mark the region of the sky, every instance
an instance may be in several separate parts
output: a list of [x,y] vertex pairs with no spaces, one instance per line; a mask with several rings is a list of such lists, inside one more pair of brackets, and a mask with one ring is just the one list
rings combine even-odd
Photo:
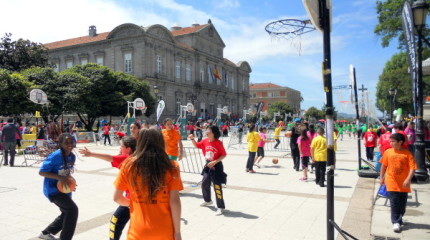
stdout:
[[[145,26],[161,24],[168,28],[176,24],[182,27],[190,26],[194,23],[205,24],[210,19],[226,45],[223,56],[234,62],[247,61],[251,67],[250,82],[255,83],[269,82],[299,90],[304,100],[300,107],[305,110],[313,106],[321,109],[324,105],[326,96],[323,88],[321,68],[323,59],[323,40],[321,31],[313,31],[292,39],[282,38],[272,38],[265,30],[266,25],[277,20],[290,19],[307,20],[309,18],[301,0],[203,0],[76,0],[72,1],[58,0],[0,0],[4,10],[0,16],[0,34],[11,33],[13,41],[19,38],[28,39],[34,42],[46,43],[88,35],[88,26],[95,25],[98,33],[111,31],[120,24],[129,23]],[[376,1],[362,0],[332,0],[331,64],[332,68],[332,86],[350,85],[349,70],[351,64],[355,67],[358,85],[368,89],[369,106],[374,106],[375,95],[377,82],[386,62],[398,51],[395,43],[387,48],[381,48],[381,41],[374,33],[374,28],[377,24]],[[354,106],[344,102],[350,99],[348,90],[335,90],[333,101],[338,112],[354,113]]]

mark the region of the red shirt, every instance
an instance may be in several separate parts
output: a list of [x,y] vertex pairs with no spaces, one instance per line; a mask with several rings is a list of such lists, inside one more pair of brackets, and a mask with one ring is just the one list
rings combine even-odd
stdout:
[[368,131],[364,134],[363,138],[365,142],[365,147],[376,147],[377,139],[377,134],[372,131],[373,132]]
[[110,127],[107,125],[103,127],[104,133],[104,135],[108,135],[109,133]]
[[197,142],[197,148],[202,149],[203,153],[203,154],[207,160],[214,161],[218,159],[219,157],[227,155],[222,142],[217,139],[216,139],[212,142],[211,143],[207,137],[200,142]]
[[121,154],[123,155],[112,156],[113,161],[111,163],[112,167],[116,167],[116,168],[120,169],[122,162],[130,156],[127,154]]
[[380,146],[380,152],[382,156],[386,150],[390,148],[391,148],[390,140],[390,136],[393,134],[390,132],[385,132],[385,133],[381,135],[378,141],[378,143]]

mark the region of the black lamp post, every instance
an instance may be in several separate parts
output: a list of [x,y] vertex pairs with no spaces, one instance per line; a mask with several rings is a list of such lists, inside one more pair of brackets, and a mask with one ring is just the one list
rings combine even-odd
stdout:
[[426,181],[429,177],[425,163],[425,148],[423,126],[424,128],[423,115],[423,86],[422,59],[422,31],[425,25],[426,21],[427,10],[429,6],[424,0],[419,0],[414,2],[412,7],[414,19],[414,23],[417,33],[418,37],[417,52],[417,70],[416,95],[414,96],[416,105],[416,124],[417,128],[416,131],[415,154],[415,160],[418,168],[415,172],[415,176],[418,180],[422,181]]
[[388,92],[389,92],[390,100],[390,121],[392,124],[393,120],[393,113],[394,109],[395,105],[394,107],[394,102],[395,96],[397,92],[397,90],[393,88],[390,88]]

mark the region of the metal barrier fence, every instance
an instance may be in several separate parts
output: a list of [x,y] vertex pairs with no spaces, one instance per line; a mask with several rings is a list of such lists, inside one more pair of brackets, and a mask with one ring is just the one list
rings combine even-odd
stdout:
[[190,173],[200,174],[202,171],[206,163],[206,161],[202,156],[201,150],[197,148],[191,147],[184,147],[183,150],[184,151],[183,158],[182,160],[177,162],[180,164],[180,170],[181,172]]
[[[58,144],[50,140],[22,140],[22,145],[27,147],[22,149],[22,152],[24,157],[24,161],[21,165],[29,166],[43,162],[49,154],[50,154],[59,148]],[[29,165],[29,161],[33,162]]]

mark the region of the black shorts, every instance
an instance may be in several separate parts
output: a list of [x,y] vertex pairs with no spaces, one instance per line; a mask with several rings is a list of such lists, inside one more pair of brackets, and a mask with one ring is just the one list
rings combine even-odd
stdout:
[[305,157],[301,157],[301,160],[302,168],[307,168],[308,166],[310,157],[308,156],[303,156]]
[[258,147],[257,153],[257,157],[261,157],[259,156],[264,157],[264,148],[262,147]]

